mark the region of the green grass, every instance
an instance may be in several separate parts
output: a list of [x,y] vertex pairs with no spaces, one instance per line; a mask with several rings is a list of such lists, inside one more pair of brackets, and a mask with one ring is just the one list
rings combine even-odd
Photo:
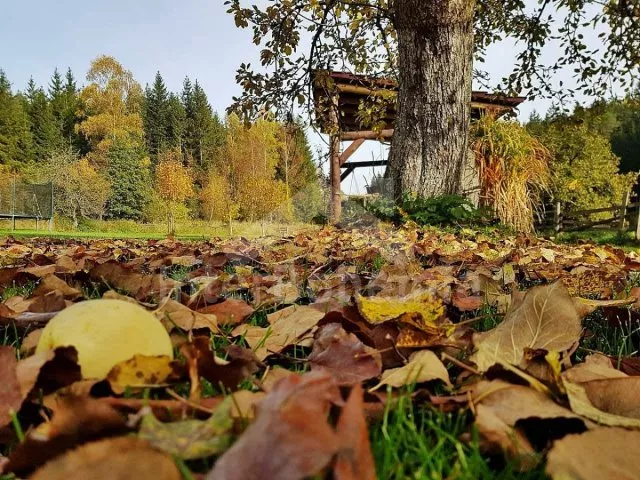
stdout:
[[0,302],[3,302],[12,297],[16,296],[29,297],[37,285],[35,281],[29,281],[24,284],[18,286],[15,282],[11,285],[3,289],[0,293]]
[[[23,238],[43,237],[58,239],[141,239],[145,240],[162,239],[167,237],[167,229],[165,223],[143,223],[126,220],[85,220],[79,225],[78,229],[74,229],[68,220],[63,218],[56,218],[53,231],[49,232],[45,225],[40,230],[35,230],[35,220],[18,220],[14,231],[9,220],[0,220],[0,238],[8,236]],[[199,220],[185,220],[176,223],[176,238],[182,240],[207,240],[213,237],[225,238],[236,237],[256,238],[263,235],[263,225],[257,222],[238,222],[233,224],[233,232],[231,233],[227,224],[219,222],[210,222]],[[284,224],[280,223],[265,223],[264,232],[267,236],[281,236],[281,229],[286,228],[289,233],[293,233],[301,229],[314,228],[310,225],[299,223]]]
[[640,341],[640,324],[636,322],[632,322],[627,315],[623,315],[618,326],[611,325],[608,319],[599,310],[587,316],[583,321],[583,326],[585,330],[585,335],[581,342],[580,347],[576,353],[576,360],[581,361],[587,356],[595,351],[605,354],[618,359],[624,357],[637,355]]
[[627,250],[636,250],[640,249],[640,241],[634,239],[634,232],[620,232],[616,230],[595,229],[575,232],[565,232],[555,235],[547,233],[555,242],[562,243],[576,243],[580,241],[587,241],[602,245],[611,245],[621,247]]
[[390,480],[402,480],[406,479],[429,480],[449,478],[462,479],[546,479],[542,466],[532,472],[524,473],[517,472],[512,466],[497,459],[491,459],[482,454],[477,434],[473,430],[468,443],[461,440],[461,436],[469,431],[471,420],[469,412],[451,413],[443,413],[428,406],[416,406],[411,400],[408,393],[399,397],[393,406],[389,403],[380,422],[371,426],[370,431],[372,450],[376,464],[378,478]]

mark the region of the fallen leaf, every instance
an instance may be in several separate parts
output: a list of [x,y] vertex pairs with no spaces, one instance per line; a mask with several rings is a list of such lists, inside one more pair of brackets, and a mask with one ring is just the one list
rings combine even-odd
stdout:
[[564,386],[573,412],[603,425],[636,429],[640,429],[640,377],[628,377],[604,380],[594,380],[579,384],[564,382]]
[[281,380],[259,405],[256,419],[230,449],[220,457],[214,468],[207,476],[207,480],[244,480],[254,478],[286,480],[298,480],[315,475],[328,465],[340,446],[340,440],[327,418],[329,405],[341,402],[339,390],[331,375],[325,372],[312,372],[302,376],[291,376]]
[[577,435],[570,435],[555,442],[548,455],[546,472],[553,480],[567,480],[571,479],[590,480],[636,480],[640,471],[640,457],[637,453],[637,447],[640,443],[640,432],[627,430],[620,428],[599,428]]
[[582,432],[592,424],[570,410],[559,405],[546,395],[526,386],[510,384],[500,380],[482,381],[474,387],[471,399],[474,405],[475,415],[475,425],[481,437],[484,448],[490,451],[503,451],[508,458],[516,463],[520,470],[528,470],[541,461],[532,442],[527,435],[528,431],[525,427],[525,421],[533,422],[533,430],[537,435],[536,441],[545,443],[570,433]]
[[451,385],[448,373],[446,368],[436,354],[429,350],[424,350],[413,353],[410,357],[407,364],[403,367],[386,370],[382,373],[381,382],[369,391],[374,391],[383,386],[388,385],[397,388],[415,383],[421,383],[436,380],[440,380],[450,387]]
[[614,368],[612,362],[607,356],[600,354],[594,354],[588,356],[585,361],[574,366],[562,373],[563,379],[573,383],[582,383],[594,380],[616,378],[622,378],[628,375]]
[[39,467],[60,454],[81,444],[111,435],[123,433],[127,430],[126,421],[124,417],[110,406],[97,400],[86,397],[68,397],[58,399],[54,407],[53,416],[50,422],[45,422],[29,432],[24,442],[20,443],[11,453],[6,471],[21,473],[29,471]]
[[149,444],[158,449],[187,460],[199,459],[219,454],[226,450],[232,442],[230,432],[233,426],[231,415],[232,400],[228,397],[214,412],[208,420],[186,420],[167,423],[163,423],[157,420],[151,411],[143,416],[140,426],[139,437],[149,442]]
[[277,320],[268,328],[264,328],[245,325],[241,325],[232,332],[232,336],[243,336],[254,351],[257,357],[262,360],[272,353],[278,353],[288,346],[293,345],[300,344],[302,337],[310,331],[324,317],[323,313],[312,307],[308,306],[299,306],[292,310],[290,314],[282,317]]
[[197,310],[199,313],[208,314],[212,314],[216,317],[218,325],[236,325],[241,323],[256,311],[248,304],[242,300],[232,299],[227,299],[221,302]]
[[146,388],[156,386],[162,386],[172,374],[174,370],[172,363],[172,359],[167,356],[155,356],[135,355],[133,358],[126,360],[115,365],[109,372],[106,377],[113,392],[117,394],[123,394],[129,388]]
[[218,332],[217,320],[215,315],[196,312],[174,300],[168,299],[154,312],[155,316],[160,320],[170,325],[174,325],[183,330],[190,331],[196,329],[206,329],[214,332]]
[[441,301],[428,291],[420,291],[403,297],[364,297],[359,294],[356,298],[356,302],[359,310],[363,317],[370,323],[375,324],[397,319],[403,315],[408,315],[415,314],[421,317],[420,325],[416,325],[419,329],[421,325],[428,328],[438,329],[437,320],[444,314],[444,307]]
[[143,275],[125,267],[119,263],[107,262],[92,268],[89,273],[92,280],[97,281],[101,281],[111,288],[115,288],[124,291],[133,296],[138,300],[144,300],[146,299],[158,301],[166,297],[173,292],[180,283],[172,279],[166,278],[159,274],[153,275]]
[[44,396],[61,388],[81,380],[81,369],[78,363],[78,355],[74,347],[59,347],[54,350],[50,350],[38,353],[19,361],[16,370],[20,386],[21,395],[25,398],[33,391],[41,391]]
[[333,323],[323,326],[316,336],[312,352],[308,358],[313,370],[328,370],[340,385],[355,385],[380,375],[382,367],[380,355],[376,350],[366,346],[353,334],[347,334],[340,324]]
[[51,274],[44,277],[33,292],[32,296],[43,296],[54,291],[58,291],[63,295],[65,299],[74,300],[82,296],[82,292],[76,288],[72,287],[66,282],[55,275]]
[[20,408],[24,399],[21,390],[17,372],[17,368],[18,362],[16,358],[16,351],[13,347],[5,346],[0,346],[0,428],[2,428],[11,422],[12,415],[16,414]]
[[37,471],[29,479],[34,480],[84,480],[88,479],[97,480],[120,480],[129,478],[139,480],[183,480],[173,460],[170,456],[152,448],[143,440],[132,437],[120,437],[87,444],[53,460]]
[[260,364],[259,360],[252,351],[236,345],[231,345],[226,349],[227,359],[218,358],[211,349],[209,337],[195,337],[192,342],[184,345],[181,350],[190,363],[194,363],[198,375],[206,379],[215,386],[222,385],[225,389],[233,391],[237,390],[240,383],[258,371]]
[[566,289],[560,282],[549,285],[534,287],[525,293],[514,292],[512,302],[503,322],[494,329],[484,333],[475,334],[473,339],[476,349],[471,358],[481,372],[485,372],[494,364],[505,363],[526,367],[524,360],[525,349],[563,352],[569,349],[578,341],[581,331],[581,322],[573,302]]
[[377,479],[374,459],[371,450],[366,419],[364,413],[363,390],[361,385],[356,385],[352,390],[339,418],[336,431],[341,441],[334,468],[334,480],[373,480]]

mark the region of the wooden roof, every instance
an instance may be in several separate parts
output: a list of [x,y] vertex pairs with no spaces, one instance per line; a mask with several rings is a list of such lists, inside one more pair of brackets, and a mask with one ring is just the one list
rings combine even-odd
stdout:
[[[330,133],[331,129],[326,107],[331,96],[336,95],[338,99],[339,124],[341,132],[356,132],[369,129],[362,126],[358,114],[358,106],[365,100],[373,96],[392,96],[397,94],[398,85],[395,80],[387,78],[376,78],[342,72],[328,71],[313,71],[312,76],[314,100],[319,126],[322,133]],[[472,118],[479,118],[483,111],[490,111],[499,116],[505,115],[525,101],[525,97],[513,97],[480,91],[474,91],[471,98]],[[384,114],[384,130],[393,130],[396,116],[395,101],[391,104]]]

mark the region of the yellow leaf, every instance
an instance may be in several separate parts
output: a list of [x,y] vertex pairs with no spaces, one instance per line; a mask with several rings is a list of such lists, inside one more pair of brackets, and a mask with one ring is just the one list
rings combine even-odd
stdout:
[[133,358],[116,364],[107,375],[107,381],[109,381],[111,388],[116,394],[122,394],[127,387],[132,388],[140,388],[152,386],[159,386],[165,383],[173,371],[171,363],[173,361],[167,356],[153,356],[135,355]]
[[[416,294],[412,294],[402,297],[364,297],[360,295],[356,298],[358,309],[363,316],[369,323],[376,324],[381,323],[404,316],[405,323],[409,323],[421,329],[425,327],[438,328],[436,321],[444,314],[444,307],[441,300],[435,297],[429,292],[419,292]],[[416,322],[415,315],[418,314],[421,316],[421,322]]]

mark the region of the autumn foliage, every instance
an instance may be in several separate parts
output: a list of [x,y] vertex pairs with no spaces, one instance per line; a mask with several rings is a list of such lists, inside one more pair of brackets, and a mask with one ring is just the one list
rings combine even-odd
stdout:
[[[640,319],[640,291],[633,283],[640,261],[637,254],[589,244],[563,246],[525,235],[500,239],[469,231],[461,238],[447,232],[410,227],[388,230],[314,230],[279,240],[232,240],[199,243],[107,241],[23,242],[9,239],[0,248],[0,328],[9,344],[0,348],[0,422],[3,472],[47,480],[56,471],[114,478],[124,469],[148,480],[181,478],[176,469],[210,479],[279,478],[410,478],[424,458],[401,451],[403,438],[391,443],[385,437],[396,421],[439,442],[457,442],[452,455],[483,466],[486,478],[515,478],[527,471],[560,479],[577,470],[584,479],[617,478],[615,469],[638,470],[637,456],[627,451],[640,440],[638,365],[633,334],[604,352],[596,351],[593,331]],[[116,303],[135,313],[120,319],[122,332],[136,332],[138,315],[161,334],[164,350],[149,357],[134,351],[145,347],[144,339],[118,339],[119,328],[82,329],[98,319],[90,312]],[[473,478],[475,471],[452,460],[421,465],[429,478]],[[432,423],[420,423],[434,413],[454,418],[467,443]],[[167,157],[158,171],[186,180],[185,168]],[[164,185],[167,201],[184,200],[187,188]],[[96,359],[77,356],[89,348],[99,348],[101,369],[89,368]],[[61,324],[74,333],[70,347],[61,336],[52,342]],[[509,469],[502,471],[495,455],[504,456]],[[594,447],[616,463],[593,457]],[[415,413],[394,412],[408,402]],[[126,343],[133,357],[120,357]],[[96,307],[82,308],[89,298]]]

